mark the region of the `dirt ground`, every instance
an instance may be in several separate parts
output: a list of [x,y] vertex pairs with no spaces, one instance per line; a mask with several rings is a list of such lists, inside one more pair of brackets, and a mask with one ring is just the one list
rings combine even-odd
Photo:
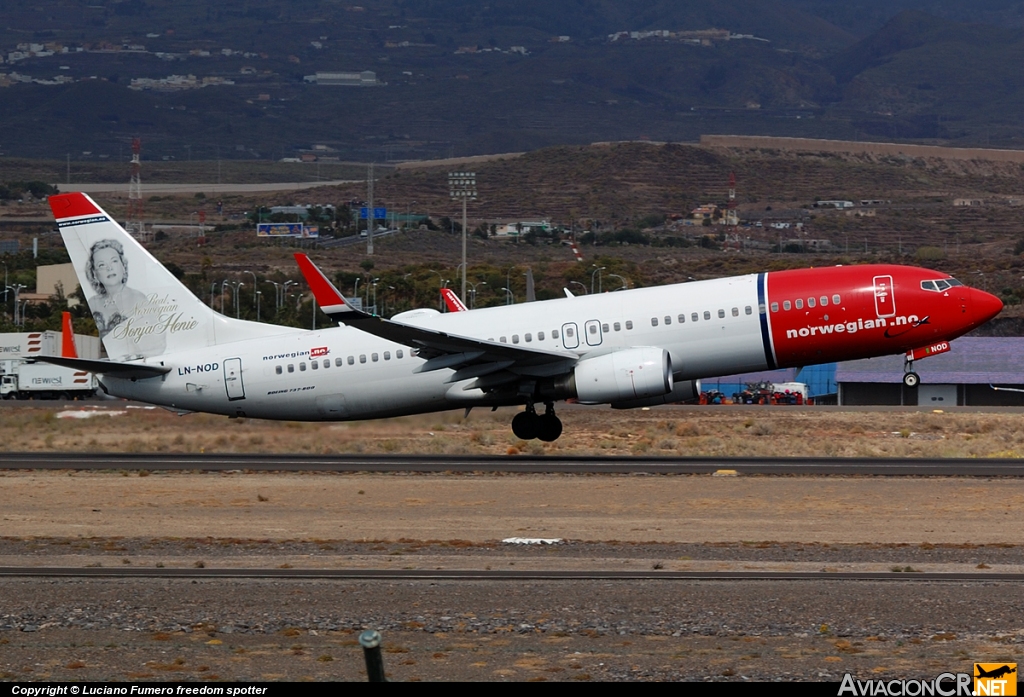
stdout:
[[281,540],[462,540],[476,545],[513,537],[558,538],[587,541],[687,543],[755,541],[815,543],[948,544],[1016,544],[1024,540],[1024,522],[1017,513],[1024,505],[1024,482],[1012,479],[784,477],[507,475],[253,474],[159,473],[144,477],[119,473],[5,472],[0,478],[3,535],[15,537],[276,539]]
[[[375,627],[385,635],[385,664],[392,680],[839,680],[847,670],[859,678],[933,677],[944,670],[969,670],[973,660],[1017,661],[1024,639],[1019,588],[984,575],[1024,570],[1023,482],[1008,478],[961,478],[660,475],[454,475],[114,471],[0,471],[0,566],[275,568],[675,570],[783,570],[823,572],[821,581],[777,582],[581,581],[548,582],[203,580],[173,579],[0,579],[0,680],[364,680],[356,636],[362,628]],[[509,411],[438,415],[351,424],[272,423],[122,407],[85,419],[73,408],[5,405],[0,431],[13,451],[484,453],[763,455],[1015,456],[1024,448],[1015,413],[843,412],[827,409],[662,409],[624,413],[576,407],[562,410],[567,435],[552,445],[518,441],[508,431]],[[979,580],[953,584],[912,581],[918,571],[976,572]],[[899,572],[900,581],[842,582],[827,579],[835,571]],[[508,537],[562,538],[562,544],[527,548],[501,542]]]
[[0,405],[0,437],[10,451],[92,452],[269,453],[327,454],[342,453],[517,454],[755,456],[904,457],[1024,457],[1024,431],[1019,430],[1020,411],[1000,408],[982,414],[966,410],[934,411],[901,408],[849,411],[826,407],[661,407],[645,410],[616,411],[608,408],[561,404],[558,412],[564,424],[563,436],[553,443],[518,440],[509,429],[515,409],[473,410],[467,418],[459,411],[366,422],[324,423],[278,422],[194,414],[180,417],[162,409],[108,401],[100,408],[88,405],[44,405],[7,402]]

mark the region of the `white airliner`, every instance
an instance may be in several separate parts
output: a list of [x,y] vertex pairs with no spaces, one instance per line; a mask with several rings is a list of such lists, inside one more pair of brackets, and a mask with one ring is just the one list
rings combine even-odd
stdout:
[[[387,319],[356,311],[304,254],[295,256],[322,309],[344,326],[308,331],[228,318],[206,306],[85,194],[51,196],[50,203],[108,354],[108,360],[49,358],[51,362],[96,372],[106,393],[181,410],[270,419],[305,420],[358,420],[481,406],[526,405],[511,422],[516,436],[552,441],[562,433],[553,403],[567,399],[624,409],[675,402],[695,397],[702,377],[906,352],[906,385],[917,385],[912,361],[948,349],[948,341],[989,320],[1003,307],[998,298],[964,286],[944,273],[911,267],[882,265],[785,271],[442,314],[432,309],[411,310]],[[545,404],[544,414],[536,413],[534,404]]]

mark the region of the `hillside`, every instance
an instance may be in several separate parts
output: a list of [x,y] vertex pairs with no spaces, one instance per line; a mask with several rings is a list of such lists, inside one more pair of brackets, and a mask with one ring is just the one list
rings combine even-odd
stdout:
[[[692,2],[621,0],[575,0],[564,3],[377,0],[358,6],[303,0],[283,5],[266,0],[227,0],[214,6],[194,0],[130,0],[90,6],[83,0],[44,0],[10,8],[0,29],[0,122],[2,155],[81,159],[125,159],[132,136],[143,138],[145,159],[277,159],[311,153],[323,158],[380,162],[523,150],[613,140],[695,141],[705,133],[740,133],[852,139],[875,138],[1018,146],[1024,131],[1018,66],[1023,52],[1019,29],[964,23],[964,19],[1006,18],[1007,11],[981,4],[976,17],[948,2],[861,2],[861,14],[837,10],[821,0],[751,0]],[[375,73],[373,87],[323,86],[306,79],[320,72],[365,72]]]

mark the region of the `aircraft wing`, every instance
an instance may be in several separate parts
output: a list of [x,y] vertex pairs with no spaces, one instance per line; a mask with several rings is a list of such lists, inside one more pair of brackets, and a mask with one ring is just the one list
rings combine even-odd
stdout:
[[73,369],[108,375],[119,378],[132,379],[143,379],[161,376],[172,371],[170,367],[146,364],[122,363],[111,361],[53,356],[34,356],[33,359]]
[[542,350],[450,334],[439,330],[413,326],[385,319],[356,309],[349,304],[329,279],[304,254],[296,253],[295,258],[317,301],[323,311],[337,321],[382,338],[417,350],[419,356],[428,360],[417,372],[425,372],[445,368],[457,369],[454,381],[508,370],[521,374],[537,376],[557,375],[567,370],[578,361],[578,355],[569,352]]

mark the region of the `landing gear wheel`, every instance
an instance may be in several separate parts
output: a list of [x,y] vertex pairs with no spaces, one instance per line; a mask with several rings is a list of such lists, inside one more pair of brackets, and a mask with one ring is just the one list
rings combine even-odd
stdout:
[[906,372],[903,377],[903,384],[908,388],[913,389],[919,386],[920,381],[920,377],[914,372]]
[[538,418],[538,425],[537,438],[542,441],[547,442],[552,442],[558,439],[562,432],[562,424],[559,418],[552,412],[548,412]]
[[538,437],[538,433],[540,426],[540,417],[531,409],[517,414],[513,419],[511,424],[513,432],[517,438],[524,440],[530,440]]

